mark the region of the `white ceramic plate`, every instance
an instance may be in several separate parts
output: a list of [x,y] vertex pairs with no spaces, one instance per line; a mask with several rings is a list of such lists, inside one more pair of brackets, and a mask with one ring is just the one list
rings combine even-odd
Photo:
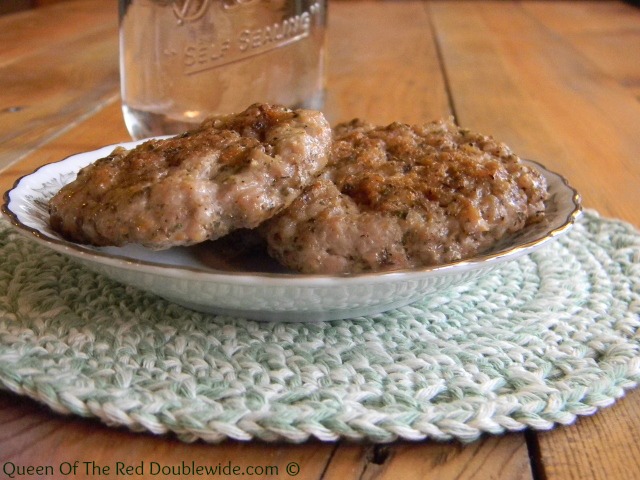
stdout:
[[[75,259],[89,268],[122,282],[141,288],[192,309],[214,313],[238,316],[259,320],[310,321],[341,319],[377,313],[411,303],[423,297],[453,285],[457,285],[487,273],[503,262],[510,261],[532,252],[568,230],[580,214],[580,197],[564,178],[533,162],[547,179],[550,192],[545,222],[533,225],[506,239],[490,251],[473,259],[437,267],[381,273],[334,276],[286,273],[268,259],[257,256],[230,263],[216,256],[208,244],[192,247],[173,248],[165,251],[151,251],[138,246],[99,248],[68,242],[49,228],[47,202],[61,187],[74,179],[79,169],[109,154],[116,145],[111,145],[97,150],[74,155],[56,163],[49,164],[22,178],[5,195],[3,212],[20,232],[47,247]],[[132,148],[140,141],[121,144],[126,148]]]

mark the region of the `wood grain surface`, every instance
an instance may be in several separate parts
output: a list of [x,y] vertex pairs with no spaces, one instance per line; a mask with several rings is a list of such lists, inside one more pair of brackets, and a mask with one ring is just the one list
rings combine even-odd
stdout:
[[0,168],[19,161],[28,154],[109,103],[118,100],[119,84],[116,1],[98,2],[76,1],[0,17],[0,80]]
[[[504,139],[520,155],[537,160],[568,177],[581,192],[586,207],[640,226],[640,61],[640,9],[621,2],[473,1],[331,1],[329,15],[328,48],[329,68],[326,114],[333,123],[361,116],[377,123],[422,122],[452,114],[461,125]],[[614,405],[571,425],[546,432],[527,432],[485,437],[472,444],[426,442],[379,445],[312,442],[300,445],[228,442],[220,445],[185,444],[171,437],[125,431],[90,420],[59,415],[33,401],[5,392],[0,392],[0,464],[41,465],[95,461],[95,466],[160,461],[166,464],[196,461],[210,464],[277,467],[280,474],[255,478],[346,479],[640,479],[640,392],[632,391]],[[0,167],[0,187],[4,192],[18,178],[41,165],[78,152],[129,139],[122,118],[119,101],[116,1],[79,0],[0,17]],[[78,470],[76,476],[51,476],[42,478],[100,478],[95,471]],[[285,473],[292,462],[300,466],[296,476]]]

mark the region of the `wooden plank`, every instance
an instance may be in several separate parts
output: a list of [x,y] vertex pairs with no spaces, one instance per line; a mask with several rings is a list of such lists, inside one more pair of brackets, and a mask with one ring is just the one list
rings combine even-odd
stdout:
[[96,110],[118,99],[119,83],[117,29],[114,21],[110,29],[95,30],[62,44],[55,44],[51,49],[43,50],[0,67],[0,87],[2,102],[0,106],[0,168],[19,160]]
[[63,44],[75,38],[81,37],[91,31],[98,30],[112,29],[117,22],[117,2],[113,0],[109,1],[96,2],[91,0],[78,0],[71,2],[64,2],[44,8],[32,9],[9,15],[0,16],[0,67],[23,57],[31,55],[44,50],[49,50],[59,44]]
[[49,163],[61,160],[73,154],[96,149],[103,146],[131,140],[123,121],[120,101],[113,101],[100,111],[93,114],[46,145],[46,147],[37,149],[21,161],[13,164],[0,172],[0,191],[5,191],[12,186],[15,180],[30,173],[40,166]]
[[355,2],[330,2],[329,10],[328,55],[328,88],[326,110],[329,121],[334,123],[358,117],[383,125],[396,121],[408,123],[419,123],[446,116],[450,114],[446,90],[429,24],[429,18],[422,3],[418,1],[405,1],[401,9],[392,3],[369,1]]
[[322,480],[366,479],[389,480],[455,479],[459,480],[482,479],[497,479],[524,480],[532,478],[524,435],[508,435],[503,437],[489,437],[468,445],[462,445],[458,443],[397,444],[377,446],[355,445],[342,445],[336,452]]
[[622,2],[545,2],[534,1],[523,3],[523,8],[538,21],[556,34],[569,41],[571,45],[605,74],[610,76],[632,92],[636,99],[640,101],[640,71],[638,67],[640,56],[640,22],[638,22],[638,8]]
[[575,426],[550,431],[538,435],[538,439],[542,468],[545,480],[598,480],[602,479],[613,480],[627,480],[640,478],[640,423],[637,418],[640,413],[640,391],[633,391],[613,406],[602,411],[595,416],[580,418]]
[[[636,160],[640,146],[640,105],[626,89],[596,68],[560,36],[550,35],[547,29],[525,12],[520,4],[497,2],[437,2],[429,4],[442,54],[457,116],[461,124],[472,129],[491,134],[507,143],[520,155],[540,161],[569,178],[582,194],[586,207],[595,208],[605,215],[619,217],[640,225],[640,210],[635,208],[640,180],[640,163]],[[640,10],[635,14],[640,23]]]

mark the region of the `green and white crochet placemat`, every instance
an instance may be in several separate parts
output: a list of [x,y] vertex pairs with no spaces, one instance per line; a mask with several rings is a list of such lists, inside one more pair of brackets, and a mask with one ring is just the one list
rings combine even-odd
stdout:
[[577,415],[588,415],[612,403],[640,381],[640,233],[622,222],[602,218],[588,210],[567,235],[538,252],[506,265],[469,285],[455,287],[417,303],[379,315],[324,323],[265,323],[196,313],[93,273],[13,232],[3,220],[0,224],[0,387],[41,401],[57,411],[98,418],[108,424],[155,432],[174,432],[183,440],[219,441],[227,438],[298,441],[314,438],[330,441],[342,438],[383,442],[398,439],[474,440],[483,433],[499,433],[527,428],[542,429],[573,422]]

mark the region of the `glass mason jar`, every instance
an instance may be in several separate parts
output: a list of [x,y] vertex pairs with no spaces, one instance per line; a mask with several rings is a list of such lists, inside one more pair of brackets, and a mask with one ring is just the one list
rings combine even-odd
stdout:
[[325,59],[326,0],[119,0],[121,93],[124,118],[131,136],[136,139],[182,132],[211,114],[225,114],[241,111],[254,102],[278,103],[294,108],[321,109],[324,101]]

